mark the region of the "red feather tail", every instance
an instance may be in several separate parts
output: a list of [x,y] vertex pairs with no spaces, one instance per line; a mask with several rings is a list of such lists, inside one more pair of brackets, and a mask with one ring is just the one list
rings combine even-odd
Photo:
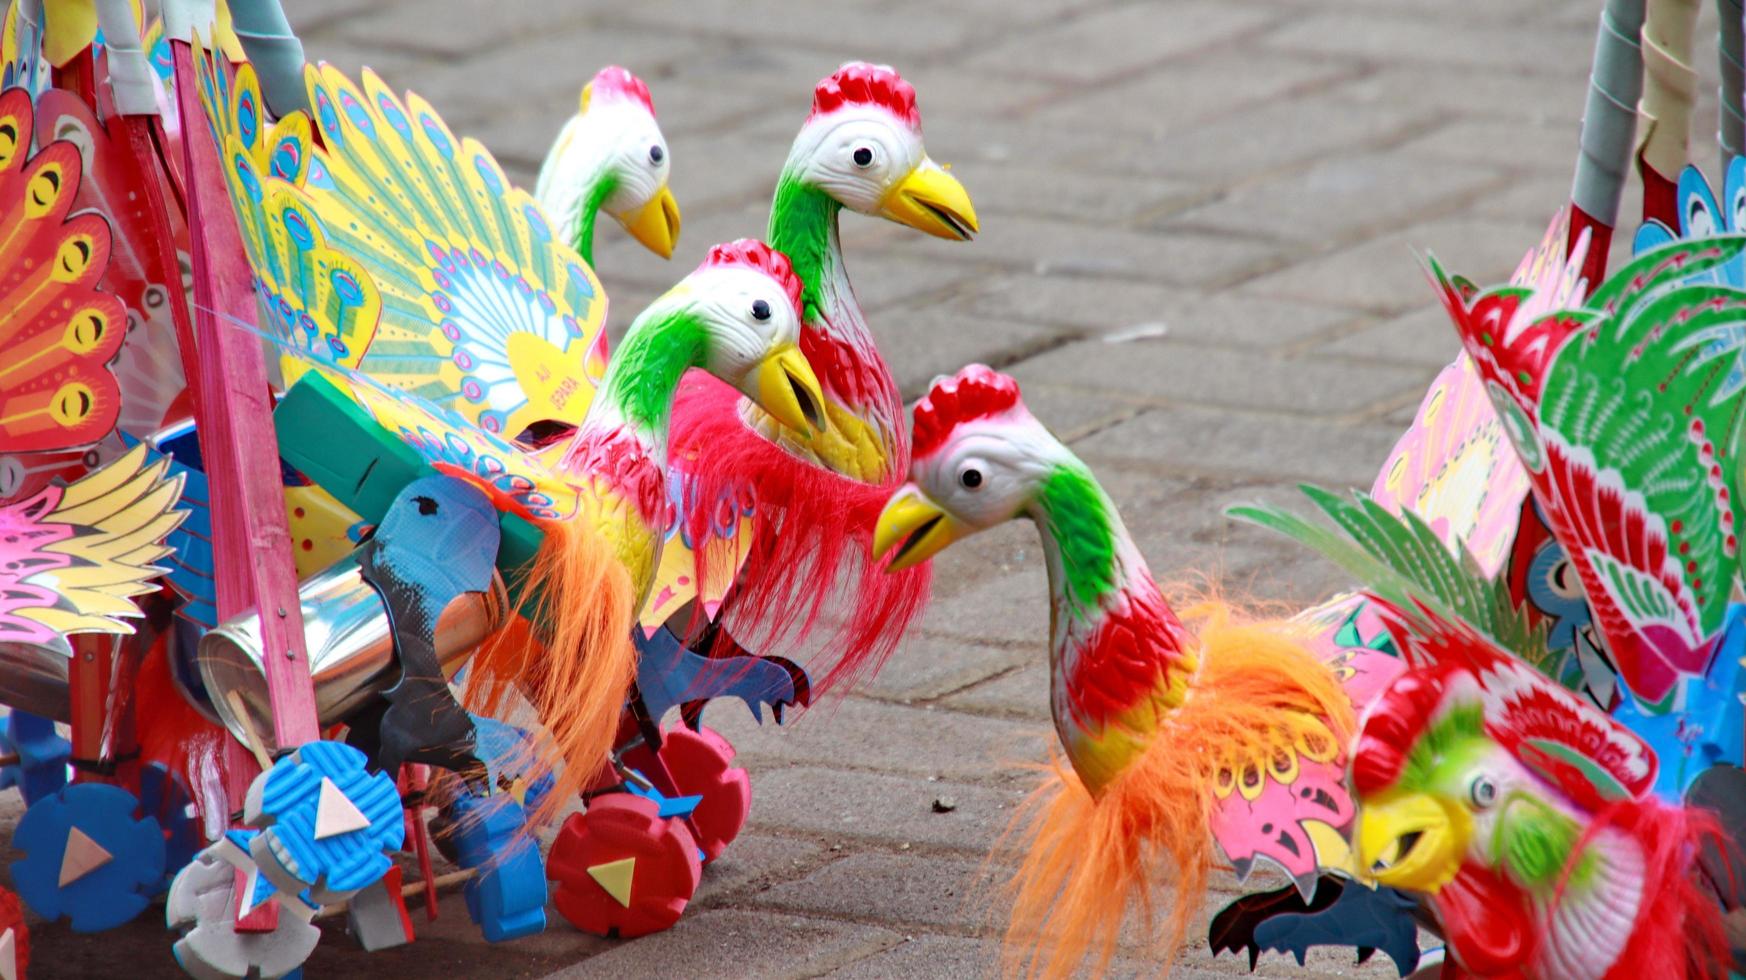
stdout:
[[832,660],[814,685],[819,691],[870,676],[890,657],[903,635],[925,610],[932,572],[927,565],[889,575],[871,557],[871,541],[879,513],[907,469],[907,445],[892,469],[898,475],[885,484],[862,483],[797,458],[748,427],[741,419],[738,393],[713,377],[692,376],[682,384],[674,409],[673,455],[688,471],[686,532],[694,542],[708,536],[715,508],[704,502],[750,500],[757,507],[748,556],[724,613],[728,626],[750,646],[767,655],[816,636],[826,639]]

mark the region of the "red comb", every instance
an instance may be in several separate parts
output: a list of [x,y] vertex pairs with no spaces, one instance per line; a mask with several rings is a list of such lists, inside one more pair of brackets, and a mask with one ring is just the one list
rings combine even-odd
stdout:
[[639,102],[653,115],[654,108],[650,92],[646,84],[638,77],[623,67],[613,65],[601,69],[590,83],[590,99],[632,99]]
[[875,65],[865,62],[849,62],[816,85],[810,118],[829,113],[846,106],[857,105],[879,105],[919,132],[921,123],[914,88],[889,66]]
[[788,257],[761,241],[750,239],[740,239],[712,247],[700,268],[741,266],[758,270],[781,284],[798,316],[802,308],[802,284]]
[[914,436],[913,455],[923,457],[939,449],[958,425],[981,418],[997,415],[1020,404],[1020,390],[1015,380],[982,364],[972,364],[962,369],[957,375],[936,382],[926,396],[917,403],[914,412]]
[[1414,669],[1401,676],[1373,703],[1353,754],[1353,785],[1362,796],[1374,794],[1394,784],[1402,775],[1414,744],[1429,724],[1446,691],[1442,675]]

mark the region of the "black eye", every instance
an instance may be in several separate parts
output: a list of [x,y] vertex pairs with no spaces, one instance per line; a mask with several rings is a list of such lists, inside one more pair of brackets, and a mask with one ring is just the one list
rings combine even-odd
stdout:
[[759,321],[764,321],[769,319],[771,315],[771,310],[769,304],[764,300],[760,299],[753,302],[751,309],[752,316]]
[[870,166],[873,160],[874,154],[871,148],[863,146],[856,148],[853,152],[853,159],[856,165],[862,167]]
[[649,150],[648,154],[651,164],[659,165],[665,157],[665,150],[659,145],[653,145]]
[[982,472],[974,468],[967,468],[959,474],[959,482],[967,490],[977,490],[984,484],[984,478]]
[[1482,776],[1476,778],[1472,784],[1470,792],[1472,801],[1475,806],[1483,809],[1491,806],[1496,801],[1496,786],[1488,779]]

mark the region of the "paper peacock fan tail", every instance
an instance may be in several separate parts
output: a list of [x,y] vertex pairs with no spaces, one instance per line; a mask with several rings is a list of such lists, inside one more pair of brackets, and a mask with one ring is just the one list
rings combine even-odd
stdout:
[[126,336],[126,313],[119,299],[98,289],[110,251],[110,228],[102,216],[91,212],[68,217],[80,184],[81,162],[78,148],[70,142],[52,142],[32,156],[33,111],[30,97],[23,88],[0,92],[0,351],[0,453],[57,451],[94,444],[113,428],[121,411],[119,385],[108,367]]
[[580,422],[604,371],[605,297],[591,269],[555,236],[534,198],[512,185],[487,149],[473,139],[457,139],[427,101],[412,93],[403,101],[366,68],[360,88],[331,66],[305,68],[313,117],[325,148],[315,151],[304,186],[333,245],[366,265],[375,279],[382,301],[381,328],[359,365],[373,377],[455,411],[484,431],[512,439],[535,422]]
[[[375,282],[353,257],[329,247],[310,200],[300,189],[311,167],[311,125],[308,117],[296,112],[269,126],[254,66],[239,65],[233,78],[222,64],[204,54],[196,59],[201,102],[223,164],[222,168],[241,237],[255,276],[262,329],[281,341],[343,366],[356,366],[377,331],[382,305]],[[301,369],[293,359],[281,359],[288,383]]]

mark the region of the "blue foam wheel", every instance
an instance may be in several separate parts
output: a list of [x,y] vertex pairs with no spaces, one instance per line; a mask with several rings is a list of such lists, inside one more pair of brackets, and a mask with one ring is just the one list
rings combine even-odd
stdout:
[[[367,771],[365,753],[339,742],[315,741],[302,746],[256,778],[245,800],[245,821],[261,830],[250,843],[250,853],[261,869],[281,890],[295,895],[307,887],[316,902],[331,904],[380,879],[392,866],[388,853],[402,847],[405,833],[401,800],[394,781],[387,773]],[[319,834],[324,806],[339,808],[352,821],[343,832]]]
[[96,932],[120,926],[136,917],[159,891],[165,876],[166,845],[158,820],[150,816],[138,817],[139,801],[124,789],[102,783],[75,784],[36,802],[20,821],[12,842],[26,857],[10,865],[15,889],[32,911],[48,920],[68,918],[74,932]]

